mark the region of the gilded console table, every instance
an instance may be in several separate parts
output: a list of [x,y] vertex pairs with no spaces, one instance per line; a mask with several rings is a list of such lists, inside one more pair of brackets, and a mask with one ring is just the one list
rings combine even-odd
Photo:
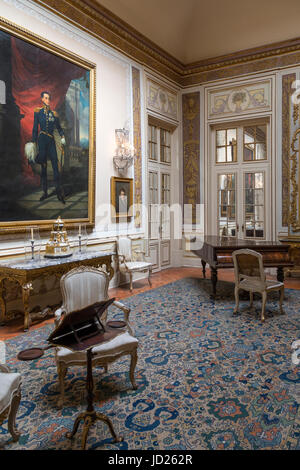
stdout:
[[[40,260],[27,260],[23,258],[16,258],[3,261],[0,261],[0,323],[5,322],[7,318],[6,305],[4,294],[4,285],[3,281],[7,279],[15,281],[21,286],[22,293],[24,320],[24,330],[27,331],[29,329],[31,321],[29,307],[29,301],[30,293],[33,289],[33,281],[39,278],[45,277],[56,276],[59,280],[63,274],[76,267],[83,265],[88,266],[100,267],[104,266],[112,279],[114,272],[111,264],[111,260],[113,253],[109,252],[91,251],[84,253],[77,253],[67,258],[59,258],[53,259],[45,258],[41,256]],[[40,314],[41,318],[44,315]]]

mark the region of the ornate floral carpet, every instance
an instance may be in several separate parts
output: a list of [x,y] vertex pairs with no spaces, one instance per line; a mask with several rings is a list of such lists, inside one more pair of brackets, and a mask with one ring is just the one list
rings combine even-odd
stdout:
[[[270,297],[265,325],[259,321],[260,301],[256,297],[255,310],[248,310],[248,301],[241,301],[242,314],[233,318],[233,283],[218,282],[219,297],[214,301],[210,298],[210,280],[187,278],[126,299],[124,303],[132,308],[131,320],[140,344],[136,375],[139,390],[133,391],[128,377],[129,359],[123,358],[111,366],[106,374],[101,374],[102,369],[94,369],[96,389],[96,406],[111,418],[117,432],[125,437],[123,443],[114,444],[107,427],[102,421],[91,427],[86,448],[99,449],[300,449],[300,419],[299,415],[300,389],[300,369],[291,362],[291,345],[299,336],[300,294],[295,290],[286,290],[285,308],[286,316],[277,315],[277,293]],[[72,443],[64,436],[71,429],[75,416],[85,408],[85,369],[77,367],[69,369],[66,379],[66,397],[64,409],[57,409],[58,387],[53,350],[48,350],[42,358],[31,362],[21,363],[16,358],[17,352],[27,347],[44,344],[53,326],[49,325],[6,341],[7,364],[22,374],[22,399],[17,421],[22,436],[19,442],[5,445],[6,449],[80,449],[81,426]],[[0,428],[0,446],[6,444],[9,438],[6,422]]]

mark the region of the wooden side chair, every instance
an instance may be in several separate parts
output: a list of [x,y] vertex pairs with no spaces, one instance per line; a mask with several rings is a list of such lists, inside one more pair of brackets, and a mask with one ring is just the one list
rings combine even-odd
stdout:
[[263,258],[261,254],[253,250],[247,249],[241,249],[233,252],[232,254],[234,266],[235,278],[235,299],[236,303],[234,311],[234,315],[238,312],[239,306],[239,291],[244,290],[250,292],[250,307],[253,307],[253,293],[258,291],[262,296],[262,300],[261,321],[265,322],[265,313],[267,294],[271,291],[280,291],[280,313],[284,314],[282,305],[284,296],[284,284],[278,281],[268,280],[266,278],[263,265]]
[[[61,317],[73,311],[82,309],[97,302],[105,301],[109,299],[108,293],[109,279],[109,274],[103,269],[84,266],[72,269],[61,278],[60,283],[63,301],[61,308],[55,312],[56,319],[55,322],[57,325]],[[131,359],[129,375],[134,390],[137,388],[134,376],[135,367],[137,362],[137,356],[138,340],[133,336],[131,327],[129,320],[130,309],[126,307],[120,302],[115,301],[111,304],[124,312],[124,320],[126,324],[123,333],[108,341],[93,348],[94,355],[92,362],[93,366],[103,367],[107,371],[108,365],[123,356],[130,355]],[[58,406],[62,406],[64,399],[64,378],[69,367],[74,366],[86,366],[87,357],[85,352],[74,352],[66,348],[58,347],[55,354],[60,387],[60,396],[58,402]],[[108,313],[106,309],[101,316],[101,322],[107,323],[107,317]]]
[[130,282],[130,291],[134,290],[133,289],[133,274],[136,272],[148,272],[148,281],[151,288],[152,285],[150,277],[152,272],[152,263],[147,261],[145,257],[145,252],[140,250],[135,252],[135,256],[132,251],[131,239],[127,237],[120,237],[117,242],[117,252],[119,264],[119,269],[121,273],[125,274],[129,274]]
[[12,373],[6,365],[0,364],[0,425],[8,416],[8,429],[14,441],[18,441],[21,434],[17,431],[15,421],[21,398],[21,375],[18,373]]

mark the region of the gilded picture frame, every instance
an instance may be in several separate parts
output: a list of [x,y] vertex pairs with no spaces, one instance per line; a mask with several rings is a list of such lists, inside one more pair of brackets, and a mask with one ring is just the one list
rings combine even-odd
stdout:
[[95,183],[96,161],[95,157],[96,93],[96,65],[89,61],[43,38],[0,17],[0,114],[2,119],[0,129],[0,235],[8,227],[10,231],[23,232],[28,225],[37,225],[41,229],[49,230],[55,219],[60,215],[67,226],[84,223],[93,228],[95,221]]
[[112,213],[112,217],[117,219],[124,218],[128,218],[132,216],[133,194],[133,178],[111,177],[111,199]]

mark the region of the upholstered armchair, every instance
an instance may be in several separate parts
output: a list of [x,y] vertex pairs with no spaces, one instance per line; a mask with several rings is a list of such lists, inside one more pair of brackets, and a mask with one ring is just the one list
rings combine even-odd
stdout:
[[[109,274],[103,269],[91,267],[81,266],[70,271],[63,276],[60,281],[63,302],[61,307],[55,313],[55,322],[56,326],[64,314],[66,315],[70,312],[82,309],[97,302],[108,300]],[[115,301],[111,304],[123,312],[126,325],[122,333],[111,340],[93,348],[93,366],[101,366],[107,371],[108,364],[113,362],[122,356],[131,355],[130,372],[130,378],[133,388],[137,388],[134,376],[134,372],[137,360],[137,354],[138,340],[132,335],[132,331],[129,319],[130,309],[126,307],[120,302]],[[58,403],[59,407],[63,404],[64,398],[64,379],[69,367],[74,366],[86,366],[86,352],[73,352],[67,348],[57,347],[55,355],[60,387],[60,397]],[[106,324],[108,320],[108,314],[107,310],[101,315],[101,322]]]
[[120,272],[124,274],[129,274],[130,282],[130,291],[134,290],[132,284],[133,280],[133,274],[136,272],[148,272],[148,280],[150,287],[152,286],[150,277],[152,272],[152,263],[148,262],[145,257],[145,252],[140,250],[133,252],[132,249],[131,239],[127,237],[120,237],[117,242],[117,252]]
[[21,398],[21,375],[18,373],[12,373],[6,365],[0,364],[0,425],[8,416],[8,429],[14,441],[18,441],[20,434],[16,428],[15,421]]
[[237,250],[232,253],[235,275],[235,297],[236,303],[234,311],[234,315],[238,312],[239,306],[239,291],[244,290],[250,292],[250,307],[253,307],[253,293],[258,291],[262,296],[262,300],[261,321],[265,322],[265,311],[268,292],[279,290],[280,292],[280,313],[284,314],[282,305],[284,296],[284,284],[278,281],[268,280],[266,278],[263,265],[263,258],[261,254],[249,249],[240,249],[242,250]]

